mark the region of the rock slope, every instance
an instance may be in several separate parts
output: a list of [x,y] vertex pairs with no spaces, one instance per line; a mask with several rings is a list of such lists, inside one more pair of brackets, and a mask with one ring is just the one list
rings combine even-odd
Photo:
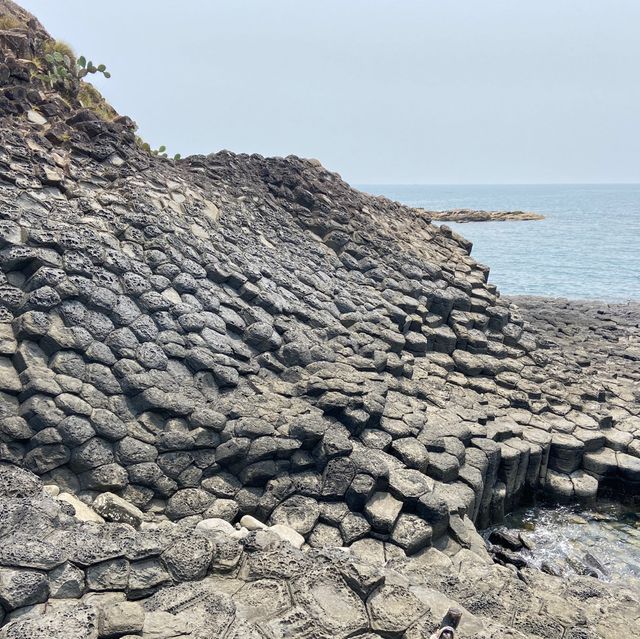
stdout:
[[133,123],[125,116],[108,122],[32,79],[33,61],[48,35],[32,20],[27,27],[0,32],[0,413],[0,534],[0,594],[1,638],[64,636],[229,637],[428,637],[452,601],[465,607],[462,637],[610,637],[607,629],[637,623],[637,594],[589,579],[572,581],[494,565],[476,532],[537,492],[561,500],[591,500],[605,484],[636,494],[640,477],[638,310],[599,309],[587,323],[582,308],[539,300],[505,301],[487,281],[488,269],[470,258],[471,244],[445,227],[433,226],[419,211],[356,191],[315,161],[219,153],[172,162],[148,155],[135,142]]

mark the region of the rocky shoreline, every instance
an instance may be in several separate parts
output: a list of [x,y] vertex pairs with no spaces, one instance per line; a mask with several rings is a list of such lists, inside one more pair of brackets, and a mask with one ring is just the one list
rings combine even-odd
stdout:
[[428,219],[438,222],[443,222],[448,221],[462,223],[492,221],[536,221],[545,219],[545,216],[537,213],[524,211],[493,211],[466,209],[457,209],[438,211],[429,211],[420,209]]
[[[78,102],[76,85],[62,94],[36,80],[32,68],[49,36],[35,20],[0,34],[0,379],[0,639],[144,637],[159,639],[186,637],[424,638],[436,631],[450,607],[463,611],[457,638],[595,639],[640,631],[640,595],[636,584],[611,585],[589,577],[561,578],[490,556],[478,532],[538,492],[560,501],[588,501],[605,485],[618,482],[631,495],[640,494],[639,305],[615,306],[533,298],[504,299],[488,280],[489,269],[470,257],[471,244],[445,226],[435,226],[418,210],[356,191],[316,161],[223,152],[173,161],[151,155],[138,143],[129,117],[105,118]],[[0,9],[20,15],[9,0],[0,0]]]

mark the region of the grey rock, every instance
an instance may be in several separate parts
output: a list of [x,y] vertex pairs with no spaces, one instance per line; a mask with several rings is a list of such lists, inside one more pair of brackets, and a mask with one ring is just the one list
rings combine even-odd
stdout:
[[43,474],[67,463],[71,457],[71,452],[68,447],[61,444],[42,445],[29,451],[25,457],[24,462],[26,468],[37,474]]
[[46,573],[34,570],[0,567],[0,604],[8,611],[46,601],[49,595],[49,586]]
[[108,591],[123,590],[127,588],[129,581],[130,563],[125,559],[115,559],[96,564],[88,567],[86,573],[86,581],[88,589],[95,591]]
[[372,629],[379,633],[391,633],[398,634],[403,632],[413,624],[426,610],[426,605],[407,589],[398,585],[384,585],[371,595],[367,603],[367,608],[370,616]]
[[171,578],[168,572],[159,559],[147,559],[141,561],[131,562],[129,574],[128,589],[131,596],[137,598],[142,598],[148,596],[163,586],[171,582]]
[[339,524],[339,530],[344,543],[348,545],[366,536],[371,531],[371,526],[367,520],[362,514],[358,513],[348,512],[341,520]]
[[217,498],[213,503],[204,513],[204,518],[217,518],[232,522],[236,519],[239,513],[239,505],[232,499]]
[[62,599],[79,598],[84,594],[85,588],[85,577],[84,572],[69,562],[67,562],[51,570],[48,575],[49,579],[50,597],[56,599]]
[[213,495],[199,488],[187,488],[178,491],[173,494],[169,500],[167,506],[167,515],[172,519],[178,519],[189,516],[203,513],[211,506],[215,499]]
[[144,518],[144,514],[137,507],[118,496],[112,493],[106,492],[97,496],[92,505],[93,509],[107,521],[120,522],[128,524],[136,528],[139,527]]
[[143,631],[145,616],[145,611],[141,604],[134,602],[118,602],[105,606],[99,607],[98,620],[98,633],[100,637],[110,638],[111,637],[121,637],[126,634],[137,634]]
[[282,524],[287,526],[304,536],[310,533],[316,524],[320,515],[320,511],[316,500],[309,497],[305,497],[300,495],[294,495],[276,507],[271,516],[270,523],[275,524]]
[[162,558],[173,579],[178,582],[202,579],[206,574],[213,557],[213,547],[210,541],[204,537],[191,536],[177,541],[167,550],[163,553]]
[[421,518],[415,515],[403,513],[399,517],[395,525],[391,536],[391,540],[403,549],[408,555],[412,555],[430,545],[433,532],[431,526]]
[[402,502],[395,498],[391,494],[384,492],[376,492],[367,503],[365,507],[365,514],[374,529],[387,533],[391,532],[402,507]]

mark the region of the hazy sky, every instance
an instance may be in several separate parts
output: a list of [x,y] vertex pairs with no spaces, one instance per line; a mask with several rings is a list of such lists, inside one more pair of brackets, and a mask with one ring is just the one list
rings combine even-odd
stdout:
[[165,144],[171,153],[206,153],[225,148],[238,152],[315,157],[353,183],[449,183],[640,182],[640,0],[223,0],[22,0],[21,4],[38,16],[53,36],[71,43],[77,52],[109,66],[113,78],[95,82],[113,105],[139,122],[140,134],[154,146]]

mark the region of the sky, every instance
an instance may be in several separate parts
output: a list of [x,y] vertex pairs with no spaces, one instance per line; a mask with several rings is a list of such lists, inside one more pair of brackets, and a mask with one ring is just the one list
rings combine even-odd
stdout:
[[316,158],[354,184],[463,184],[640,182],[640,2],[636,0],[193,0],[110,0],[98,3],[85,0],[17,0],[40,19],[52,35],[71,44],[76,52],[108,67],[113,77],[94,82],[118,111],[137,121],[140,135],[155,147],[165,144],[171,154],[211,153],[221,149],[278,156],[291,154]]

